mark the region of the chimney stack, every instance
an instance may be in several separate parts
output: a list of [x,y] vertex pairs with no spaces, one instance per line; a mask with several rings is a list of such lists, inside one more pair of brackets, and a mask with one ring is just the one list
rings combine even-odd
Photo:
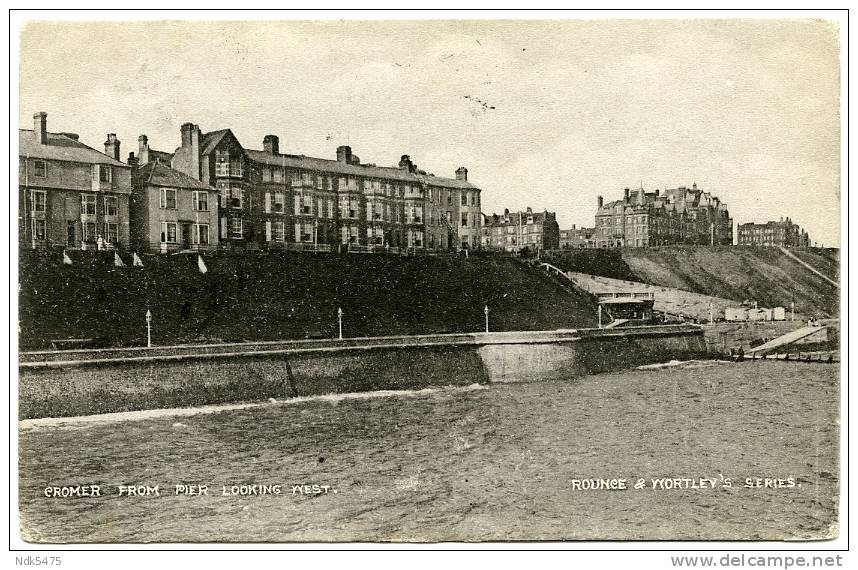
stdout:
[[120,142],[117,138],[116,133],[107,133],[107,139],[104,144],[105,154],[109,156],[115,160],[120,161]]
[[279,154],[279,138],[275,135],[269,134],[264,137],[263,141],[263,145],[264,151],[268,154],[276,155]]
[[629,188],[625,188],[624,191],[624,198],[626,202],[628,202],[630,197],[630,190]]
[[412,169],[412,163],[409,155],[403,154],[400,161],[398,165],[400,169],[405,170],[410,172]]
[[469,180],[468,179],[468,169],[463,166],[459,167],[456,171],[456,180],[465,181]]
[[130,152],[127,160],[127,164],[132,167],[132,168],[137,166],[138,164],[138,160],[135,156],[135,152]]
[[[200,129],[198,125],[189,122],[182,125],[181,130],[182,149],[188,149],[185,151],[188,155],[188,162],[185,164],[183,160],[181,167],[177,169],[198,180],[202,179],[202,174],[200,164]],[[177,157],[174,156],[174,162]]]
[[143,165],[149,162],[148,154],[149,155],[148,137],[144,134],[141,134],[138,138],[139,147],[138,148],[138,154],[137,159],[139,164]]
[[603,206],[603,196],[599,195],[597,198],[597,204],[598,208],[602,208]]
[[351,147],[343,145],[337,148],[337,161],[342,163],[351,164],[352,160],[351,161],[352,155]]
[[43,112],[39,112],[33,115],[34,121],[34,133],[36,144],[47,144],[47,113]]

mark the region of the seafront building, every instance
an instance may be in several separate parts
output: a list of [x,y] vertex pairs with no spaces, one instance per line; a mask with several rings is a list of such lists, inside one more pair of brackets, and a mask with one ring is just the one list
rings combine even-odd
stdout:
[[[181,126],[181,146],[172,153],[153,150],[143,134],[137,159],[141,167],[155,159],[169,163],[170,167],[211,189],[217,195],[217,223],[210,222],[210,244],[216,234],[218,247],[242,249],[279,248],[322,251],[338,249],[353,251],[429,250],[440,251],[479,247],[481,221],[480,188],[468,180],[468,170],[463,167],[457,168],[454,178],[435,176],[417,167],[407,155],[402,155],[396,167],[386,167],[363,163],[349,146],[338,146],[335,160],[281,153],[277,135],[265,135],[261,150],[245,148],[230,129],[204,133],[192,122]],[[155,226],[149,224],[147,242],[158,241],[160,230],[153,236]],[[185,223],[194,224],[196,218],[187,217]],[[210,218],[214,200],[209,200]],[[189,185],[184,190],[195,191]]]
[[133,250],[166,253],[179,250],[205,250],[218,248],[218,215],[219,209],[217,195],[214,189],[162,162],[160,156],[147,152],[145,136],[140,138],[140,155],[151,161],[141,164],[132,152],[128,161],[132,168],[132,192],[130,210],[131,217],[130,240]]
[[738,236],[737,241],[739,246],[751,245],[775,247],[809,247],[811,242],[808,233],[790,219],[781,217],[779,221],[771,221],[760,224],[752,223],[738,224],[737,229]]
[[55,133],[47,131],[47,113],[39,112],[34,115],[34,129],[19,129],[19,247],[39,249],[48,248],[111,249],[127,247],[129,242],[129,199],[131,192],[131,168],[119,161],[120,143],[115,134],[108,134],[103,153],[80,142],[77,133]]
[[556,220],[556,213],[547,211],[535,212],[529,207],[525,211],[511,212],[507,208],[502,215],[494,214],[485,216],[482,232],[482,248],[489,250],[511,252],[516,252],[526,248],[532,251],[556,250],[559,246],[560,229]]
[[699,189],[695,182],[691,188],[681,187],[663,191],[646,192],[641,188],[633,192],[625,187],[623,199],[605,203],[602,196],[598,196],[597,203],[595,235],[596,247],[643,247],[667,245],[733,245],[732,219],[726,206],[718,197]]
[[559,231],[559,249],[570,249],[591,248],[596,247],[595,228],[577,227],[574,223],[570,229],[562,230]]

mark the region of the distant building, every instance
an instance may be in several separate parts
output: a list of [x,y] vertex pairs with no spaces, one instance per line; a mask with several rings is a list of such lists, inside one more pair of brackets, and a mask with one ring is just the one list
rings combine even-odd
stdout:
[[668,245],[733,245],[732,219],[726,206],[716,196],[698,189],[696,183],[690,188],[683,187],[665,190],[663,194],[657,189],[653,192],[645,192],[642,188],[632,192],[626,187],[623,199],[607,203],[599,195],[597,204],[595,238],[597,247],[646,247]]
[[29,248],[71,248],[96,249],[100,235],[103,246],[108,249],[127,247],[129,240],[129,198],[131,191],[131,168],[119,161],[120,143],[115,134],[107,134],[104,154],[80,142],[75,133],[53,133],[47,131],[47,113],[35,113],[33,130],[19,129],[19,246]]
[[779,221],[770,221],[764,224],[748,223],[737,225],[738,239],[738,245],[751,245],[779,247],[809,247],[811,242],[808,233],[792,221],[788,216],[785,220],[782,216]]
[[270,134],[264,137],[262,150],[246,149],[229,129],[202,133],[198,125],[187,123],[181,126],[181,145],[171,157],[171,166],[206,185],[215,187],[219,197],[219,246],[232,248],[345,249],[361,251],[398,249],[427,250],[444,250],[479,247],[480,229],[480,188],[468,181],[467,169],[460,166],[454,179],[435,176],[417,168],[407,155],[402,155],[397,167],[383,167],[362,163],[349,146],[338,146],[335,160],[279,153],[279,137]]
[[533,212],[529,206],[525,212],[511,212],[507,208],[503,215],[493,214],[484,216],[482,235],[482,247],[491,250],[513,252],[527,248],[534,251],[558,249],[560,232],[555,212]]
[[142,143],[140,155],[154,160],[138,166],[138,158],[131,154],[128,161],[132,166],[132,193],[130,210],[131,218],[130,240],[134,250],[166,253],[177,250],[203,250],[216,248],[218,243],[218,201],[215,189],[161,162],[164,153],[146,152]]
[[559,230],[559,249],[566,249],[591,248],[596,247],[595,228],[588,228],[584,227],[578,228],[573,224],[571,229],[563,230]]

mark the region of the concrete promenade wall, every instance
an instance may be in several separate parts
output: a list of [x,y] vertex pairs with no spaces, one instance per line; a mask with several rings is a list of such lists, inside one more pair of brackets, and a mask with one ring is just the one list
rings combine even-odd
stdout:
[[413,389],[437,386],[568,379],[590,373],[621,369],[642,364],[704,356],[706,349],[702,329],[692,326],[666,326],[629,329],[553,331],[351,339],[340,341],[298,342],[247,346],[248,351],[229,344],[223,350],[186,347],[163,347],[148,357],[144,351],[129,358],[127,351],[88,351],[99,357],[71,359],[72,354],[40,353],[22,354],[19,364],[19,418],[58,417],[145,409],[174,407],[370,390]]

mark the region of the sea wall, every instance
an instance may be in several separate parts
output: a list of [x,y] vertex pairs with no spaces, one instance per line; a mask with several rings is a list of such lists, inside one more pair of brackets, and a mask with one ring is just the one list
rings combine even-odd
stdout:
[[361,339],[312,343],[280,343],[274,347],[251,345],[243,351],[230,344],[228,350],[220,351],[215,347],[162,347],[151,357],[145,350],[129,358],[127,351],[105,351],[22,354],[19,364],[19,418],[60,417],[144,409],[187,406],[334,393],[376,390],[416,389],[439,386],[568,379],[590,373],[622,369],[648,363],[703,356],[706,350],[702,329],[688,325],[624,329],[596,329]]

